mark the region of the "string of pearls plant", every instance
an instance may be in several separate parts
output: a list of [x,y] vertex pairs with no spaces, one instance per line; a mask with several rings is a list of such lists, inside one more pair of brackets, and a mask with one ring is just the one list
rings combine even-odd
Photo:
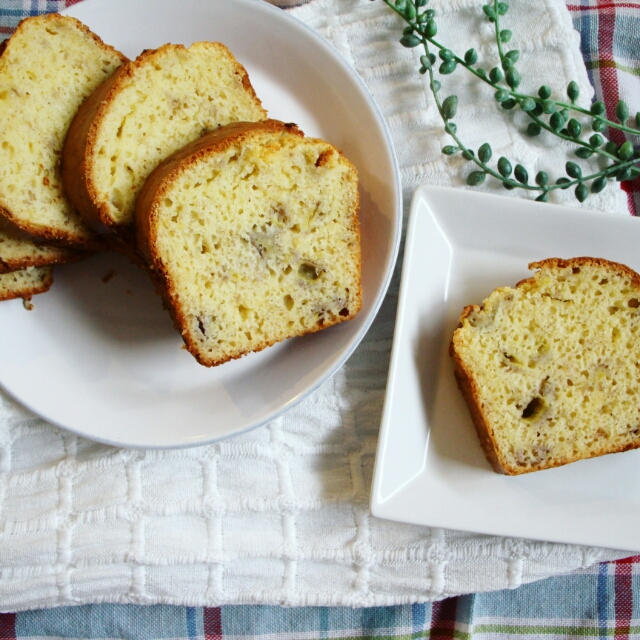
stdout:
[[[617,129],[630,136],[640,136],[640,111],[631,118],[628,104],[619,100],[615,110],[615,120],[607,118],[604,102],[594,101],[588,109],[578,105],[579,87],[574,80],[566,86],[566,98],[554,96],[547,85],[540,86],[535,96],[520,92],[521,76],[517,66],[520,50],[508,48],[513,33],[502,26],[501,19],[509,10],[508,2],[493,0],[482,7],[484,16],[494,27],[498,63],[488,70],[478,65],[478,54],[472,47],[462,55],[456,54],[437,39],[438,29],[435,10],[428,8],[428,0],[382,0],[406,23],[400,42],[406,48],[422,47],[419,72],[427,75],[430,89],[447,133],[453,141],[441,149],[445,155],[460,154],[475,165],[466,178],[467,184],[477,187],[490,177],[499,181],[505,189],[524,189],[535,195],[537,201],[547,201],[550,193],[558,189],[572,189],[578,201],[583,202],[590,194],[602,191],[610,181],[629,181],[640,175],[640,152],[629,139],[619,145],[605,137],[606,129]],[[458,68],[462,68],[493,88],[495,100],[503,110],[519,109],[528,116],[527,135],[537,136],[544,132],[575,144],[575,157],[590,163],[586,169],[574,160],[566,162],[563,175],[554,180],[544,171],[537,172],[532,181],[525,166],[502,156],[494,158],[491,145],[486,141],[475,151],[467,146],[460,137],[454,120],[458,107],[457,95],[443,97],[441,77],[454,73]]]

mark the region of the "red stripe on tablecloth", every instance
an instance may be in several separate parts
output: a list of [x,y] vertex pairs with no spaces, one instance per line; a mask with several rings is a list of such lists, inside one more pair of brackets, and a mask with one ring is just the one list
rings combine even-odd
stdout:
[[621,183],[621,187],[623,191],[627,194],[627,198],[628,204],[630,210],[633,215],[638,215],[638,211],[636,211],[635,206],[634,194],[640,193],[640,178],[635,178],[634,180]]
[[456,624],[457,597],[453,597],[432,603],[431,616],[430,637],[437,637],[443,640],[453,640]]
[[625,640],[629,638],[633,604],[632,585],[632,576],[633,562],[626,561],[615,561],[614,595],[615,593],[615,640]]
[[635,555],[626,558],[620,559],[616,561],[615,562],[616,565],[621,564],[636,564],[640,563],[640,555]]
[[[619,99],[619,90],[617,72],[615,67],[605,66],[600,66],[599,70],[600,74],[600,83],[602,87],[603,95],[608,119],[615,120],[615,109]],[[599,58],[605,60],[613,60],[613,44],[615,28],[615,14],[604,14],[599,17],[598,24],[598,38]],[[616,129],[609,130],[610,138],[619,143],[624,141],[623,133]]]
[[606,3],[599,3],[595,5],[581,5],[567,4],[567,8],[571,11],[588,10],[600,10],[622,8],[640,8],[640,3],[624,2],[617,3],[611,2]]
[[205,640],[222,640],[223,637],[222,632],[222,622],[221,607],[204,607],[203,617],[204,635]]
[[0,640],[15,640],[16,638],[15,626],[16,614],[12,613],[5,614],[0,614]]

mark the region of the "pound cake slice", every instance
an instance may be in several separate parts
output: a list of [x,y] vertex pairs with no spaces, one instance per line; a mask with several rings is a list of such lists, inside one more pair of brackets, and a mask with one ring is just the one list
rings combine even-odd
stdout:
[[104,43],[84,25],[76,19],[55,14],[24,19],[4,46],[0,59],[0,213],[21,229],[35,236],[79,246],[89,246],[93,241],[94,235],[81,219],[63,193],[60,171],[60,157],[65,135],[78,107],[90,93],[126,59],[119,52]]
[[222,127],[191,144],[161,164],[146,181],[136,204],[136,224],[139,247],[157,280],[188,350],[205,366],[216,365],[287,338],[315,332],[353,317],[361,308],[359,206],[357,170],[337,149],[322,140],[305,137],[295,125],[270,120],[257,123],[235,123]]
[[11,224],[8,220],[0,218],[0,273],[22,269],[32,266],[43,266],[69,262],[80,258],[82,253],[66,247],[53,245],[40,242]]
[[30,267],[23,269],[0,274],[0,301],[18,298],[29,298],[33,295],[45,292],[49,289],[53,281],[52,268],[47,266],[42,267]]
[[513,475],[545,469],[583,459],[640,447],[640,275],[624,265],[598,258],[578,257],[569,259],[550,258],[528,265],[536,274],[514,286],[497,288],[480,306],[469,306],[464,309],[450,346],[457,380],[468,404],[485,453],[497,472]]
[[145,51],[135,60],[125,65],[106,83],[101,86],[80,108],[69,130],[63,154],[63,180],[68,195],[89,224],[99,231],[123,229],[132,222],[136,197],[144,181],[154,168],[169,155],[206,132],[233,121],[254,121],[266,118],[266,114],[251,85],[246,71],[225,46],[219,43],[197,42],[187,48],[182,45],[167,44],[158,49]]

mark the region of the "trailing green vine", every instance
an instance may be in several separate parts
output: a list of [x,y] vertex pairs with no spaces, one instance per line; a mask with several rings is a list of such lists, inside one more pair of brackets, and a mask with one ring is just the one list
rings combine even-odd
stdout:
[[[454,144],[445,145],[442,150],[446,155],[460,155],[475,165],[467,176],[467,185],[478,186],[489,177],[499,181],[505,189],[524,189],[536,195],[536,200],[546,201],[553,190],[573,188],[575,196],[581,203],[592,193],[603,191],[609,181],[624,182],[640,175],[640,152],[629,139],[619,145],[605,138],[606,129],[616,129],[632,136],[640,136],[640,112],[631,117],[628,105],[622,100],[615,106],[616,120],[607,119],[604,102],[594,101],[588,109],[578,104],[579,86],[575,81],[568,82],[565,99],[554,96],[548,86],[542,84],[534,96],[519,91],[521,76],[517,66],[520,50],[508,48],[513,33],[502,26],[501,19],[509,10],[508,2],[493,0],[482,7],[485,18],[493,23],[497,48],[497,64],[488,70],[478,65],[478,54],[473,47],[460,56],[436,39],[438,29],[435,10],[427,7],[429,0],[382,0],[406,23],[400,42],[406,48],[422,47],[419,72],[427,75],[430,89],[445,129]],[[527,136],[537,136],[545,132],[574,144],[576,157],[582,160],[591,159],[591,169],[585,169],[576,161],[566,161],[563,175],[554,180],[544,171],[538,171],[532,181],[525,166],[504,157],[494,158],[491,145],[486,141],[475,151],[463,143],[454,120],[458,109],[457,95],[441,96],[442,86],[441,77],[454,73],[461,66],[479,80],[493,87],[495,100],[503,110],[519,109],[528,116]]]

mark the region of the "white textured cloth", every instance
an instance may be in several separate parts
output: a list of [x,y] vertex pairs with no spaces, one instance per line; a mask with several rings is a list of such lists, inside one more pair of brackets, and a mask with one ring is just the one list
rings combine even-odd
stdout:
[[[0,610],[9,611],[66,604],[100,602],[167,603],[201,605],[232,603],[278,603],[292,605],[380,605],[437,599],[456,594],[509,587],[623,555],[610,550],[533,542],[412,526],[374,519],[367,506],[393,330],[398,281],[397,272],[386,300],[369,334],[344,367],[308,399],[264,428],[215,445],[176,451],[132,451],[98,445],[50,426],[0,394]],[[447,159],[439,152],[446,139],[416,62],[416,52],[403,49],[396,41],[402,26],[382,2],[365,0],[314,0],[292,12],[331,41],[363,77],[387,118],[399,157],[406,203],[417,183],[463,184],[464,174],[458,160]],[[520,64],[528,91],[544,81],[559,89],[575,78],[588,99],[590,91],[574,31],[562,0],[513,0],[507,19],[523,52]],[[495,152],[519,158],[531,169],[562,165],[558,158],[566,149],[521,137],[471,85],[459,85],[460,71],[451,78],[460,97],[459,127],[469,142],[479,146],[489,128]],[[442,0],[430,4],[438,10],[441,40],[463,48],[474,44],[482,56],[491,52],[489,24],[479,27],[477,0]],[[625,213],[625,200],[620,191],[611,188],[587,203],[613,213]]]

